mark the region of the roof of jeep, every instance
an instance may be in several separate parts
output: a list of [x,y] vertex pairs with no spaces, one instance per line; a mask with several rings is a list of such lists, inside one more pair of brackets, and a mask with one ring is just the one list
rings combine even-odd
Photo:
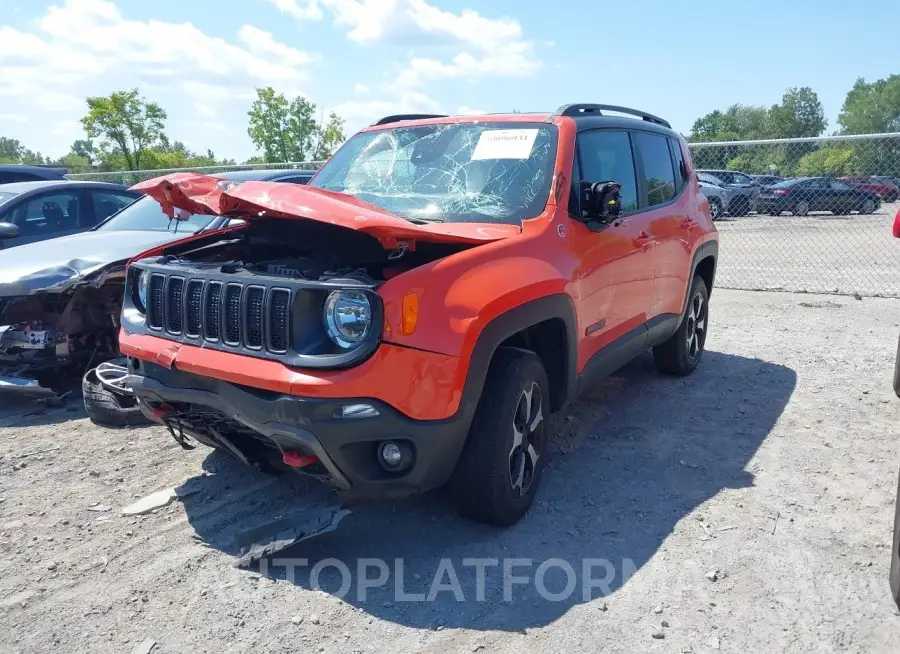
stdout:
[[565,115],[549,112],[539,113],[506,113],[448,116],[433,116],[393,120],[381,124],[377,123],[362,129],[361,132],[435,124],[474,123],[550,123],[559,120],[572,119],[575,123],[578,131],[601,128],[639,129],[669,135],[677,134],[671,128],[636,117],[626,117],[612,114],[596,115],[598,114]]

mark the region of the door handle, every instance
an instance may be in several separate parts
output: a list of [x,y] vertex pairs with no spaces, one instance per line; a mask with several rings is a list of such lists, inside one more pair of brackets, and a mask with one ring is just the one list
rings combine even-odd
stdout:
[[652,244],[655,238],[643,231],[634,239],[634,243],[636,247],[646,247]]

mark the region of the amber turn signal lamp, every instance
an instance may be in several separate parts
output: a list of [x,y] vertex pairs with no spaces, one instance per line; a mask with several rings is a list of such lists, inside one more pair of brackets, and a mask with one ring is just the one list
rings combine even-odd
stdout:
[[415,331],[418,319],[419,303],[419,297],[414,293],[409,293],[403,296],[402,301],[401,332],[405,335],[410,335]]

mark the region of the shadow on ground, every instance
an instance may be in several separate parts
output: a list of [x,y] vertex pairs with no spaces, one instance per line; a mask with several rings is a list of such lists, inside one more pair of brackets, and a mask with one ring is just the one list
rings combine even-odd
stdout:
[[[362,507],[346,518],[337,531],[298,544],[259,567],[262,574],[291,581],[302,588],[320,588],[378,618],[417,628],[464,627],[471,629],[519,631],[552,623],[574,605],[616,591],[655,554],[677,523],[698,506],[724,489],[752,487],[753,475],[744,469],[780,416],[795,387],[796,373],[785,367],[755,359],[708,351],[696,375],[681,379],[658,376],[649,356],[642,357],[594,388],[552,420],[558,450],[546,475],[535,506],[519,524],[504,530],[474,524],[457,516],[447,495],[437,492],[402,502]],[[217,474],[204,478],[204,491],[183,501],[196,533],[211,546],[235,556],[234,533],[290,509],[310,486],[292,479],[263,480],[221,455],[211,454],[205,467]],[[585,592],[584,560],[600,558],[588,577],[606,583]],[[385,561],[386,570],[370,561],[365,571],[369,580],[385,579],[368,589],[358,573],[368,558]],[[435,601],[407,601],[399,595],[435,593]],[[575,587],[567,594],[569,579],[560,561],[568,562],[575,574]],[[504,561],[513,575],[528,583],[512,584],[504,582]],[[219,500],[225,515],[214,515],[208,507],[212,497]],[[291,558],[298,566],[293,573],[278,560]],[[484,583],[478,584],[477,565],[485,566]],[[550,560],[540,585],[539,567]],[[558,594],[559,601],[548,601],[548,593]],[[494,559],[479,565],[471,559]],[[265,493],[251,490],[262,483]]]

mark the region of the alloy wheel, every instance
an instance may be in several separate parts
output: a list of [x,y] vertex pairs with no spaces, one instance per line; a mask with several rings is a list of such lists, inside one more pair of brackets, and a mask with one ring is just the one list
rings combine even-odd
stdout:
[[532,382],[531,386],[521,392],[513,419],[513,442],[509,454],[509,478],[514,494],[519,497],[526,495],[534,482],[535,473],[540,455],[543,449],[544,427],[544,417],[542,413],[542,391],[536,382]]
[[687,352],[688,358],[692,361],[698,357],[702,349],[705,338],[706,326],[706,305],[701,293],[696,293],[691,301],[687,317],[686,340]]

